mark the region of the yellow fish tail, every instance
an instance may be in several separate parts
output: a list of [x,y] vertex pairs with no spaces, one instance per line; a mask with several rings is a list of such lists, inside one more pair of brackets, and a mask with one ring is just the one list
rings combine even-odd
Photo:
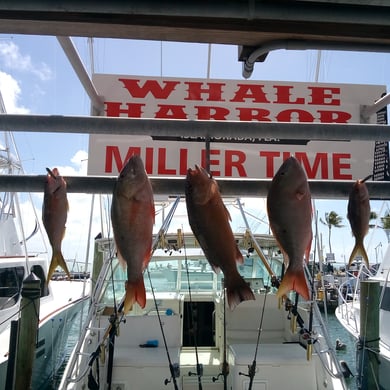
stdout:
[[369,269],[369,261],[367,253],[365,248],[363,244],[363,242],[356,242],[349,259],[348,267],[352,264],[356,256],[360,253],[362,256],[368,269]]
[[61,251],[56,250],[58,251],[53,251],[53,253],[48,273],[47,280],[47,284],[48,284],[55,271],[56,267],[60,267],[64,270],[67,275],[69,279],[71,278],[69,270],[61,252]]

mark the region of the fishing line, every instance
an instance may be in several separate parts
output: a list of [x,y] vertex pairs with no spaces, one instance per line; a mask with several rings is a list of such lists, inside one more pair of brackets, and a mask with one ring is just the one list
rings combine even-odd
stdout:
[[[157,315],[165,349],[166,351],[171,377],[171,379],[165,379],[165,386],[172,381],[175,390],[178,390],[178,387],[176,379],[178,371],[178,367],[173,364],[172,363],[169,352],[161,318],[159,311],[157,300],[155,294],[153,285],[150,273],[149,267],[146,269],[151,289],[153,299]],[[169,212],[167,216],[163,222],[161,227],[153,242],[152,247],[151,258],[161,239],[164,235],[168,229],[173,218],[175,212],[180,200],[180,196],[177,197]]]
[[226,288],[224,288],[223,293],[223,329],[224,333],[223,344],[224,342],[223,349],[223,357],[224,359],[222,363],[222,368],[221,373],[219,373],[217,377],[213,377],[211,381],[216,382],[219,378],[222,375],[224,379],[224,390],[227,390],[227,376],[229,373],[229,365],[227,361],[227,354],[226,333]]
[[167,385],[172,379],[173,385],[175,390],[178,390],[178,386],[176,380],[176,374],[174,365],[172,363],[170,355],[168,348],[164,330],[161,318],[159,311],[157,302],[154,291],[150,274],[149,268],[147,268],[147,272],[151,287],[151,290],[154,302],[162,335],[164,345],[167,356],[170,371],[171,375],[171,380],[165,379],[165,385]]
[[[189,295],[190,313],[190,317],[189,317],[191,321],[190,328],[193,332],[194,347],[195,351],[196,363],[196,373],[198,380],[198,390],[202,390],[202,385],[201,378],[203,374],[203,367],[199,364],[199,360],[197,340],[197,328],[195,329],[194,321],[194,317],[193,304],[191,290],[189,274],[187,254],[185,240],[183,240],[184,257],[185,259],[186,272],[188,288]],[[189,372],[189,376],[194,375],[193,373]]]
[[262,327],[264,316],[266,303],[267,293],[268,293],[267,288],[265,292],[263,306],[260,319],[260,323],[257,336],[257,340],[255,349],[254,358],[252,364],[248,366],[248,374],[246,374],[239,372],[239,375],[243,375],[249,377],[250,380],[248,390],[252,390],[253,382],[256,370],[256,362],[261,333],[262,333]]

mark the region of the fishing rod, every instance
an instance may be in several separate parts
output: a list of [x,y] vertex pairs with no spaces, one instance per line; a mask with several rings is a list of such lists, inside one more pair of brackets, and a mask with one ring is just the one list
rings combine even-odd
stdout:
[[160,327],[167,356],[171,377],[170,379],[165,379],[164,384],[166,385],[171,382],[172,382],[175,390],[178,390],[178,387],[176,379],[178,372],[178,366],[173,364],[172,363],[169,352],[165,335],[161,318],[159,311],[157,302],[152,284],[149,268],[147,268],[147,272],[151,287],[152,294]]
[[[94,354],[94,358],[90,361],[90,367],[96,358],[102,351],[101,346],[104,340],[108,339],[108,355],[107,378],[107,385],[109,390],[111,388],[113,365],[113,359],[115,344],[115,338],[118,334],[119,324],[122,322],[125,315],[123,311],[124,301],[123,297],[118,308],[117,301],[114,287],[114,283],[112,283],[113,294],[114,298],[114,314],[110,317],[109,324],[105,332],[101,342]],[[160,239],[168,228],[178,204],[181,198],[178,195],[170,211],[164,221],[152,244],[151,256],[152,256],[158,245]],[[162,331],[168,357],[171,372],[173,372],[172,365],[170,359],[162,326],[161,318],[159,317],[160,326]],[[112,268],[112,261],[110,262],[111,272],[111,279],[113,279],[114,272]],[[153,293],[154,302],[159,315],[157,302]],[[178,390],[174,375],[173,378],[175,390]],[[150,277],[149,270],[148,271],[149,278],[153,292],[153,288]],[[120,317],[117,315],[121,313]]]
[[[114,301],[114,314],[111,315],[109,321],[110,325],[108,331],[108,355],[107,372],[107,376],[106,381],[108,390],[111,390],[112,380],[113,366],[113,362],[115,346],[115,338],[118,334],[119,327],[119,323],[123,320],[124,312],[119,320],[118,313],[122,311],[124,303],[124,298],[120,303],[118,308],[117,305],[117,301],[114,284],[114,271],[112,267],[112,261],[110,262],[111,274],[112,286],[112,290]],[[107,332],[106,335],[107,338]]]
[[[178,390],[178,385],[176,379],[179,375],[180,370],[178,364],[174,364],[172,363],[163,327],[163,325],[159,311],[157,300],[155,294],[153,285],[150,273],[149,266],[147,269],[147,273],[151,288],[154,303],[157,315],[165,349],[166,352],[171,376],[170,379],[165,378],[164,384],[166,385],[171,382],[172,382],[175,390]],[[161,239],[164,235],[168,229],[180,200],[180,196],[177,196],[167,216],[163,222],[161,227],[153,242],[152,247],[152,255],[157,248],[157,247]]]
[[195,350],[196,364],[196,373],[189,372],[188,376],[197,375],[198,381],[198,390],[202,390],[202,383],[201,378],[203,375],[203,366],[199,362],[198,348],[197,341],[197,327],[195,330],[195,325],[193,308],[193,304],[191,290],[190,282],[188,265],[188,261],[186,249],[185,240],[183,240],[183,244],[185,260],[186,270],[187,281],[189,294],[190,312],[190,316],[191,324],[190,328],[192,329],[193,333],[194,346]]
[[224,287],[223,312],[223,329],[224,333],[223,358],[221,374],[220,372],[217,377],[213,377],[211,381],[216,382],[222,374],[223,378],[224,390],[227,390],[227,377],[229,373],[229,365],[227,361],[227,354],[226,333],[226,288]]
[[256,371],[256,367],[257,361],[256,363],[258,349],[260,341],[260,337],[262,332],[262,326],[264,317],[268,288],[266,288],[261,316],[260,319],[260,325],[258,330],[256,346],[254,355],[254,359],[251,365],[248,365],[248,374],[245,374],[239,371],[239,375],[241,375],[249,377],[250,381],[249,383],[248,390],[252,390],[253,382]]

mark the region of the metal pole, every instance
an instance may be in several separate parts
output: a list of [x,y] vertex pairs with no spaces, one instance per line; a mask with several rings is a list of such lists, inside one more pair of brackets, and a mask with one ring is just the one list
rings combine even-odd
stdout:
[[21,314],[19,326],[17,349],[14,376],[14,390],[31,389],[32,376],[33,366],[35,354],[37,334],[39,319],[40,297],[41,287],[40,289],[41,280],[33,273],[31,273],[23,282],[21,293],[22,297],[21,304]]
[[358,363],[359,367],[358,388],[363,390],[367,389],[379,389],[378,381],[379,367],[379,362],[378,358],[379,350],[379,308],[380,286],[379,282],[367,280],[361,281],[360,286],[360,345]]

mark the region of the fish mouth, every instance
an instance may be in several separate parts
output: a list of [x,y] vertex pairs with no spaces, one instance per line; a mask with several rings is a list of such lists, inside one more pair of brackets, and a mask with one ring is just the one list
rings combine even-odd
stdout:
[[189,168],[188,168],[187,172],[192,175],[193,174],[196,172],[201,172],[201,168],[196,164],[195,165],[195,169]]
[[52,178],[57,179],[57,177],[50,168],[46,168],[47,173],[52,177]]

